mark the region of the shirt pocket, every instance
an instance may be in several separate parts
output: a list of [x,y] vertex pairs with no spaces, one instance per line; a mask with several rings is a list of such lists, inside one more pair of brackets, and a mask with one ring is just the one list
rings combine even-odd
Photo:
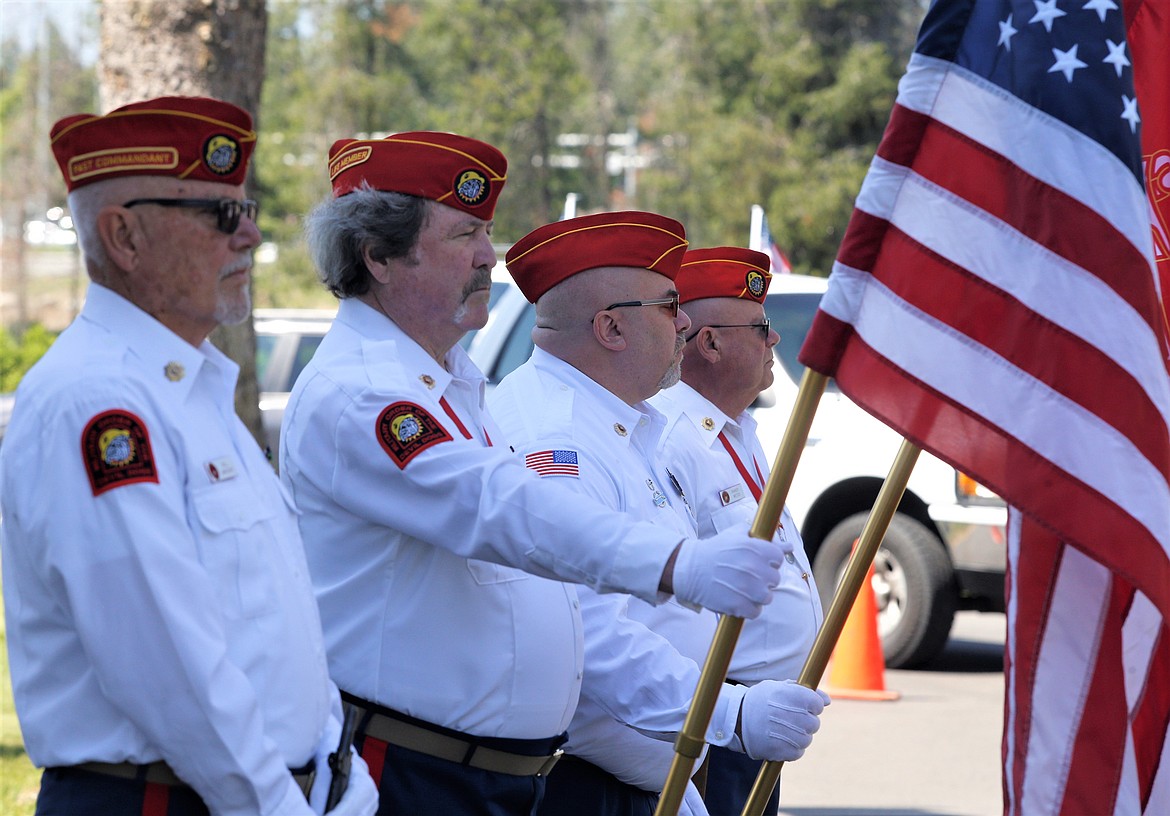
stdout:
[[264,501],[249,484],[242,483],[230,485],[217,484],[193,491],[192,502],[199,527],[199,544],[203,562],[229,617],[252,618],[276,611],[278,593],[273,585],[272,559],[280,557],[276,547],[273,522],[276,508],[271,501]]
[[480,585],[489,585],[524,580],[528,578],[528,574],[518,569],[476,559],[466,559],[468,569],[476,583]]
[[748,501],[743,500],[713,510],[710,515],[711,523],[716,534],[724,532],[737,526],[750,525],[754,522],[756,508]]

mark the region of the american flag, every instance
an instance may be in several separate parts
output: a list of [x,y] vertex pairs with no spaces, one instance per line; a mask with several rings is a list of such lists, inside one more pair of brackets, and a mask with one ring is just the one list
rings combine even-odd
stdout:
[[577,452],[570,450],[544,450],[527,454],[525,458],[525,466],[543,476],[566,476],[579,477],[578,461]]
[[1165,329],[1156,287],[1148,203],[1143,189],[1139,119],[1122,9],[1112,0],[940,0],[928,11],[881,144],[863,185],[819,312],[800,355],[805,365],[836,378],[843,392],[911,440],[996,490],[1013,508],[1009,522],[1009,596],[1003,765],[1006,814],[1170,814],[1170,630],[1170,385]]
[[792,273],[790,261],[772,237],[765,212],[761,206],[752,204],[749,243],[748,248],[768,255],[770,260],[770,270],[773,275]]

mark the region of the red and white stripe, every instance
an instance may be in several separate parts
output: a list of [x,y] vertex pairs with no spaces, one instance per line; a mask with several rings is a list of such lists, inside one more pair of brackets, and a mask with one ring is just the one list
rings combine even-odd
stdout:
[[1166,758],[1168,667],[1165,621],[1170,615],[1170,382],[1145,195],[1128,167],[1095,142],[950,62],[915,54],[901,85],[891,121],[862,189],[826,294],[800,358],[811,368],[835,376],[844,392],[906,437],[988,485],[1017,508],[1012,565],[1004,810],[1010,814],[1170,814],[1170,759]]

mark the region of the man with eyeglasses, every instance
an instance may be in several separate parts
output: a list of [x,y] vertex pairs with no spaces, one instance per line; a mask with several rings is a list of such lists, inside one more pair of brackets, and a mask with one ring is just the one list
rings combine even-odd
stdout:
[[[80,114],[57,121],[50,134],[91,282],[83,311],[21,382],[0,458],[4,600],[14,700],[29,758],[43,773],[36,812],[88,816],[182,816],[323,813],[332,778],[329,756],[338,749],[343,720],[340,695],[328,676],[320,623],[293,509],[268,461],[233,410],[237,366],[205,340],[216,325],[249,319],[251,253],[260,241],[254,202],[243,199],[246,169],[256,138],[248,112],[212,98],[164,97],[121,107],[104,116]],[[376,790],[360,759],[355,756],[336,816],[369,816],[376,806]]]
[[[695,532],[692,509],[678,479],[655,454],[665,420],[646,400],[679,380],[689,316],[680,309],[676,278],[687,244],[681,223],[658,214],[634,211],[588,215],[543,226],[523,237],[507,252],[507,267],[526,298],[535,304],[534,350],[530,359],[503,379],[491,396],[491,406],[500,426],[530,469],[629,516],[684,535]],[[541,816],[631,816],[653,813],[674,756],[672,741],[682,725],[715,630],[716,616],[673,601],[654,607],[636,598],[580,591],[585,637],[585,671],[580,704],[569,726],[566,755],[549,779]],[[752,687],[725,685],[706,736],[709,742],[764,759],[792,761],[800,757],[818,727],[826,696],[792,683],[770,682]],[[685,813],[705,813],[695,784],[686,788]]]
[[[662,460],[678,478],[695,511],[700,536],[708,537],[753,519],[771,463],[756,436],[756,423],[747,409],[773,381],[774,347],[781,338],[771,328],[763,306],[771,278],[766,254],[733,246],[689,250],[683,257],[676,284],[692,323],[688,332],[680,382],[651,398],[651,403],[666,416],[666,426],[658,449]],[[788,551],[773,601],[757,619],[745,622],[729,667],[728,681],[749,686],[767,679],[798,678],[824,616],[799,531],[785,506],[776,534]],[[740,814],[761,766],[742,754],[713,746],[709,752],[706,801],[712,816]],[[775,814],[779,804],[779,785],[764,812]]]
[[466,332],[485,326],[495,254],[491,239],[495,206],[506,179],[507,161],[491,144],[456,134],[414,130],[380,139],[338,139],[328,154],[332,194],[309,214],[305,231],[320,279],[340,300],[337,318],[293,388],[283,419],[279,473],[294,496],[322,617],[331,672],[347,700],[363,713],[356,739],[380,788],[380,813],[501,816],[534,813],[549,776],[558,773],[558,750],[578,700],[584,660],[576,589],[565,580],[663,603],[671,592],[690,603],[755,617],[755,597],[769,597],[784,550],[736,531],[701,544],[682,530],[640,524],[590,499],[536,477],[519,462],[484,404],[484,377],[458,343]]

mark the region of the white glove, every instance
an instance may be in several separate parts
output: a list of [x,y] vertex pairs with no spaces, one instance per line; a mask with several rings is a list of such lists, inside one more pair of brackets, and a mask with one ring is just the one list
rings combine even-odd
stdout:
[[324,731],[316,747],[314,756],[315,774],[309,796],[309,804],[315,814],[323,814],[325,805],[332,779],[332,771],[328,761],[329,755],[336,750],[340,739],[341,729],[341,724],[335,715],[331,714],[327,719]]
[[678,816],[709,816],[709,813],[702,798],[693,782],[689,780],[688,781],[681,804]]
[[681,604],[701,606],[716,612],[743,618],[756,618],[773,596],[772,589],[779,584],[779,568],[784,556],[784,549],[774,541],[751,538],[744,527],[739,527],[700,541],[689,539],[683,542],[678,553],[672,580],[674,595]]
[[[373,816],[378,807],[378,791],[362,758],[352,749],[349,784],[340,801],[330,812],[331,816]],[[327,721],[324,733],[318,743],[314,756],[316,772],[309,796],[309,805],[315,814],[323,814],[332,780],[332,771],[328,757],[337,750],[341,732],[341,725],[336,716],[332,714]]]
[[740,711],[740,731],[744,752],[753,759],[772,761],[792,761],[800,758],[820,726],[819,716],[830,701],[829,696],[820,690],[812,690],[791,680],[779,681],[765,680],[749,688],[743,698]]
[[353,754],[348,787],[342,798],[334,808],[329,812],[329,816],[374,816],[379,806],[379,792],[368,770],[368,766],[352,747]]

